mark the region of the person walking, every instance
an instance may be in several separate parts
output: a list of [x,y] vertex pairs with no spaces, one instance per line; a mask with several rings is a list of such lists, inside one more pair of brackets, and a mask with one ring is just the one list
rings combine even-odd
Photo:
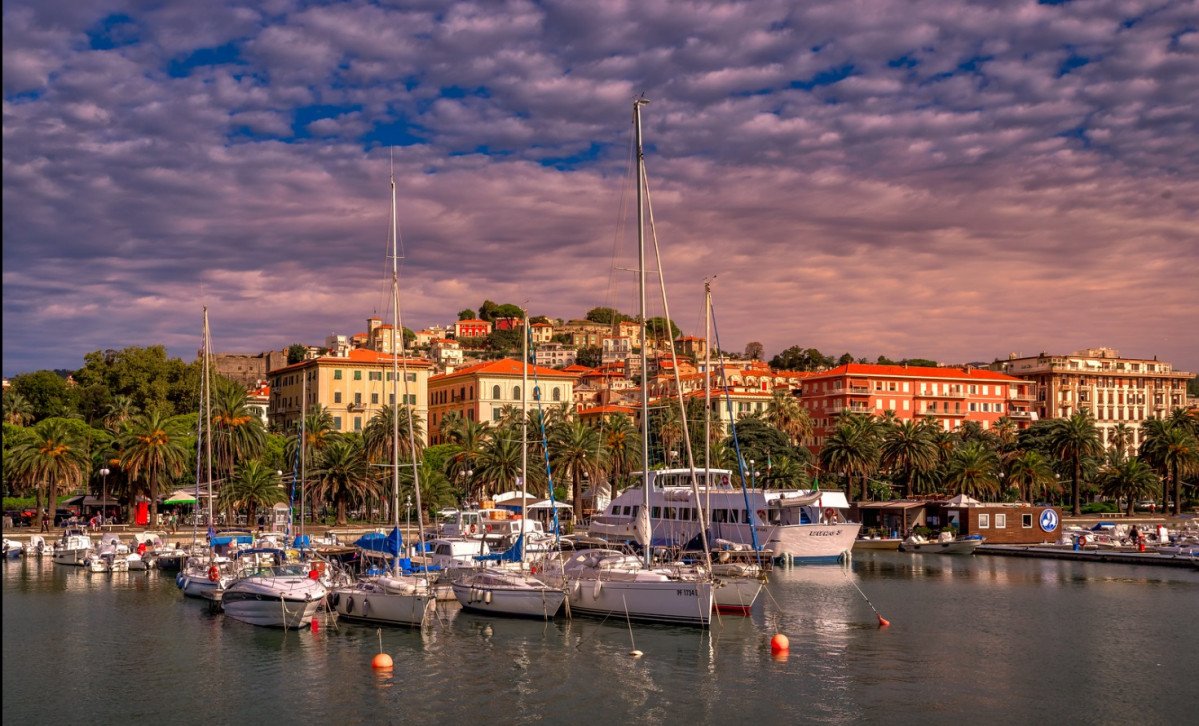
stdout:
[[50,525],[49,514],[43,509],[43,514],[42,523],[40,531],[43,532],[50,532]]

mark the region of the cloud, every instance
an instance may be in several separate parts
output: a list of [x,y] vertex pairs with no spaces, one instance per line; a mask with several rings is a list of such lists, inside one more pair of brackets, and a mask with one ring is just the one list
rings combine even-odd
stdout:
[[1069,4],[689,2],[565,3],[386,3],[185,5],[6,3],[4,13],[4,372],[79,365],[88,350],[162,342],[188,358],[197,345],[200,305],[209,304],[218,348],[246,353],[358,331],[369,314],[388,314],[386,247],[392,146],[404,246],[402,303],[408,327],[447,322],[485,299],[529,304],[532,313],[575,318],[598,304],[633,311],[634,218],[628,184],[631,100],[642,91],[652,100],[643,117],[653,208],[673,317],[688,333],[701,333],[701,281],[713,275],[724,347],[760,340],[770,355],[796,343],[859,356],[921,356],[952,362],[1104,344],[1199,371],[1199,341],[1187,332],[1199,302],[1192,290],[1199,268],[1199,137],[1193,99],[1199,96],[1199,35],[1188,3],[1108,2]]

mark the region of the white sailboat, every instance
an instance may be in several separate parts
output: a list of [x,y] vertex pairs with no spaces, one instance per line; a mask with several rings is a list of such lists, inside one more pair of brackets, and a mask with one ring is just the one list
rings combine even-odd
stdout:
[[[521,409],[522,421],[521,508],[520,533],[517,538],[514,567],[487,567],[458,579],[452,585],[454,594],[463,608],[487,613],[551,619],[562,606],[566,596],[564,589],[552,586],[537,578],[527,569],[525,524],[529,519],[524,507],[527,500],[528,447],[527,426],[528,419],[527,396],[522,395]],[[522,392],[528,391],[528,352],[529,322],[526,310],[524,317],[522,352]]]
[[[392,500],[394,548],[391,573],[383,575],[361,577],[354,584],[333,589],[329,599],[330,604],[339,617],[367,622],[420,627],[431,616],[436,604],[436,597],[428,574],[402,574],[397,562],[402,544],[399,535],[399,409],[408,400],[406,347],[400,313],[398,289],[398,225],[394,174],[391,178],[391,223],[392,299],[394,318],[392,346],[392,455],[393,493]],[[423,520],[415,438],[412,418],[414,414],[410,412],[408,418],[408,434],[418,519],[418,542],[423,543]],[[404,396],[399,395],[400,360],[403,364]]]
[[[692,575],[681,576],[654,568],[652,562],[653,543],[650,487],[641,487],[642,501],[635,512],[626,509],[632,516],[634,534],[644,549],[644,559],[607,549],[589,549],[578,552],[558,564],[559,569],[556,573],[566,586],[570,612],[608,616],[623,616],[629,619],[707,626],[710,622],[713,605],[713,583],[708,572],[697,570]],[[648,101],[642,98],[634,101],[634,114],[637,191],[640,319],[642,341],[646,340],[645,181],[644,158],[641,134],[641,109]],[[641,385],[642,456],[642,482],[649,482],[648,386]],[[648,371],[647,345],[641,345],[641,371]]]

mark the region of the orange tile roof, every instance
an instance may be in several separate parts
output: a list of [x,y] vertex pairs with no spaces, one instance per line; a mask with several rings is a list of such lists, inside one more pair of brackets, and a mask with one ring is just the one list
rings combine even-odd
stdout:
[[[521,362],[506,358],[495,361],[489,361],[475,364],[456,370],[452,373],[439,374],[431,377],[429,382],[446,380],[452,378],[477,375],[523,375]],[[574,379],[575,375],[554,369],[525,364],[530,375],[536,375],[540,377],[569,378]]]
[[603,413],[625,413],[630,414],[635,413],[636,409],[629,407],[609,404],[579,411],[578,414],[583,415]]
[[824,378],[851,375],[864,375],[964,379],[988,380],[1010,382],[1023,382],[1023,380],[997,372],[983,369],[971,369],[922,367],[912,366],[863,364],[851,363],[816,374],[812,377]]
[[454,324],[477,324],[492,325],[487,321],[477,319],[467,319],[458,321]]
[[432,366],[431,362],[424,358],[404,357],[398,357],[364,348],[350,349],[346,357],[328,356],[321,356],[314,359],[310,359],[269,371],[268,375],[290,370],[297,370],[312,364],[329,365],[335,365],[339,363],[391,363],[393,358],[400,364],[406,363],[409,367],[420,368],[428,368]]
[[586,374],[594,371],[596,369],[586,366],[577,364],[573,364],[562,369],[564,372],[568,372],[574,374]]

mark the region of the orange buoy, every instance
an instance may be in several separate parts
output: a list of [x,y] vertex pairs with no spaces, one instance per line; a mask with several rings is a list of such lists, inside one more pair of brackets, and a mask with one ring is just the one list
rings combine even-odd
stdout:
[[877,615],[880,627],[890,626],[890,622],[882,617],[881,615]]
[[315,616],[311,621],[311,631],[314,633],[319,632],[319,621]]
[[789,639],[784,634],[775,634],[771,640],[771,649],[773,654],[785,653],[789,652]]
[[378,653],[372,660],[371,664],[373,669],[382,670],[389,670],[393,668],[393,662],[391,657],[384,653]]

